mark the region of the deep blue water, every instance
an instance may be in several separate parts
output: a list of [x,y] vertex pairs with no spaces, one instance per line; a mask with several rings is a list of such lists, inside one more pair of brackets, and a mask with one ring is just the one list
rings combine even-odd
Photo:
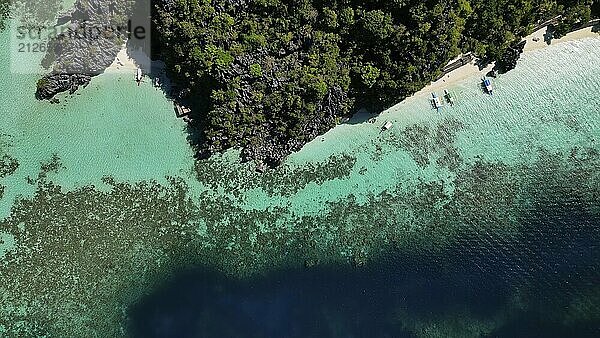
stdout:
[[[598,288],[600,284],[599,219],[582,208],[574,200],[540,206],[523,223],[523,230],[517,234],[469,230],[465,225],[464,234],[441,253],[430,250],[390,249],[387,254],[363,267],[327,266],[305,269],[275,271],[265,276],[244,280],[230,279],[216,272],[201,268],[181,273],[130,309],[130,334],[135,337],[412,337],[416,334],[398,318],[399,309],[411,316],[407,320],[427,321],[457,315],[465,322],[501,318],[487,335],[493,337],[600,337],[600,309]],[[595,297],[582,305],[572,305],[575,298],[586,299],[587,295]],[[520,306],[514,305],[517,296]]]

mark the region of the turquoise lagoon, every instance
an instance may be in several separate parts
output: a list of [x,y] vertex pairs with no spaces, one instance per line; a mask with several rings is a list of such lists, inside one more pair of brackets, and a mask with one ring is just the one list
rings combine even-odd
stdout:
[[[255,290],[262,298],[278,283],[306,292],[307,302],[321,308],[322,317],[302,321],[326,320],[331,324],[323,331],[296,329],[308,336],[356,336],[375,322],[382,336],[463,336],[510,335],[512,328],[550,327],[556,333],[581,329],[584,336],[600,319],[600,259],[598,255],[600,207],[600,37],[560,44],[525,54],[516,69],[495,80],[495,96],[484,95],[476,77],[448,87],[459,100],[454,107],[431,111],[426,93],[411,97],[380,115],[374,125],[355,118],[307,144],[279,168],[260,175],[248,164],[240,164],[235,150],[195,163],[184,122],[176,118],[170,102],[147,82],[137,87],[128,72],[102,74],[74,96],[61,96],[59,105],[36,101],[33,95],[38,75],[11,74],[7,61],[0,65],[0,187],[0,336],[154,336],[135,324],[150,320],[145,309],[132,311],[133,304],[162,304],[146,298],[180,271],[202,266],[231,280],[204,278],[204,290]],[[395,300],[375,305],[379,319],[354,327],[346,320],[362,315],[360,306],[348,308],[352,315],[313,300],[341,286],[357,297],[332,297],[337,302],[361,300],[353,281],[376,299]],[[247,331],[250,336],[283,336],[293,328],[273,324]],[[204,314],[222,304],[209,296]],[[379,127],[386,121],[393,121],[393,129],[380,134]],[[308,275],[314,288],[308,290],[299,281]],[[241,295],[230,296],[254,304],[260,314],[263,308]],[[8,51],[0,47],[0,59],[8,60]],[[219,326],[204,330],[223,335]],[[488,305],[462,300],[479,298]],[[5,31],[0,40],[3,48],[8,39]],[[517,317],[536,319],[520,323]],[[430,296],[441,301],[427,303]],[[269,320],[247,316],[254,321]]]

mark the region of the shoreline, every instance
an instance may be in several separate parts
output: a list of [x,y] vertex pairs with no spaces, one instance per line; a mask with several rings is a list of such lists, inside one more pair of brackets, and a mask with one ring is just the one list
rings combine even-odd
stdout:
[[[493,69],[495,63],[491,63],[481,70],[476,64],[477,58],[473,58],[470,62],[458,67],[447,73],[442,77],[435,81],[431,82],[420,90],[405,99],[413,97],[417,97],[428,94],[432,91],[439,91],[449,86],[457,84],[472,77],[479,76],[483,76]],[[145,53],[140,50],[133,50],[126,41],[119,51],[113,62],[105,71],[105,73],[118,73],[135,72],[139,67],[147,74],[151,72],[152,66],[152,61]],[[595,26],[588,26],[568,33],[560,39],[552,39],[549,44],[543,39],[548,26],[544,26],[535,31],[521,40],[527,42],[523,50],[523,54],[566,42],[590,38],[600,38],[600,34],[592,31]],[[447,67],[457,60],[470,54],[466,53],[458,56],[448,63]]]
[[105,73],[109,73],[128,72],[132,71],[135,72],[139,68],[147,72],[151,71],[151,60],[144,52],[140,50],[136,50],[130,47],[126,41],[122,46],[118,53],[113,62],[109,67],[105,69]]
[[[409,97],[418,97],[429,94],[431,91],[442,90],[447,87],[461,82],[472,77],[486,75],[494,66],[493,62],[481,70],[475,65],[476,59],[449,72],[441,78],[432,82],[411,96]],[[527,41],[522,55],[530,52],[566,42],[591,38],[600,38],[600,34],[592,31],[594,26],[587,27],[573,31],[558,39],[552,39],[550,43],[544,42],[544,35],[547,29],[547,26],[541,28],[529,35],[523,38],[522,41]],[[534,42],[534,39],[539,40]]]

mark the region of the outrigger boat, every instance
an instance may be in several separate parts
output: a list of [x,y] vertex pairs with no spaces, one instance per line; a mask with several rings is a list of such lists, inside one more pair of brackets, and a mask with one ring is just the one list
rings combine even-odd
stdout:
[[143,76],[141,68],[138,68],[136,72],[136,81],[138,85],[139,86],[142,80],[142,76]]
[[443,105],[439,97],[438,97],[436,93],[432,93],[431,104],[433,108],[439,111],[440,108],[444,106]]
[[486,92],[490,95],[493,95],[493,89],[492,85],[491,80],[484,78],[483,79],[483,87],[484,87]]
[[386,131],[390,129],[393,125],[392,122],[388,121],[381,127],[381,131],[380,132]]
[[454,105],[454,100],[453,96],[449,93],[449,91],[445,89],[444,92],[444,97],[447,102],[452,106]]

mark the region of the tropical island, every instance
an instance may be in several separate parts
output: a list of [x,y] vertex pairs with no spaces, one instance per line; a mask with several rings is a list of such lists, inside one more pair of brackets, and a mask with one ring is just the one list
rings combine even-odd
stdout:
[[304,144],[333,127],[342,119],[362,107],[376,113],[388,108],[414,93],[438,77],[446,64],[461,53],[472,51],[485,63],[500,60],[507,50],[541,22],[555,17],[554,34],[557,38],[591,17],[593,4],[594,14],[598,14],[598,2],[573,0],[567,1],[462,0],[454,1],[393,1],[245,0],[185,1],[166,0],[156,2],[154,19],[160,48],[158,54],[167,64],[173,79],[188,91],[193,111],[192,128],[201,132],[197,146],[201,155],[208,155],[234,147],[242,148],[241,159],[263,161],[270,166],[275,166],[289,153],[299,150]]
[[[255,161],[261,166],[275,167],[288,155],[331,128],[361,108],[377,113],[403,100],[440,76],[445,65],[462,53],[473,52],[483,65],[495,62],[500,73],[513,68],[522,48],[517,43],[539,25],[549,20],[555,38],[599,15],[600,2],[591,0],[539,1],[512,0],[400,1],[239,0],[235,1],[153,0],[153,58],[163,60],[177,88],[174,99],[192,107],[189,122],[192,142],[200,159],[231,148],[240,148],[242,161]],[[75,91],[81,85],[85,86],[94,74],[62,74],[64,67],[54,67],[55,71],[38,82],[38,99],[50,99],[60,91]],[[101,68],[105,68],[119,48],[103,47]],[[76,1],[75,9],[80,12],[89,8]],[[67,57],[67,62],[57,62],[71,65],[73,57]],[[120,6],[121,14],[130,9]],[[115,41],[108,41],[114,47],[118,47]]]

